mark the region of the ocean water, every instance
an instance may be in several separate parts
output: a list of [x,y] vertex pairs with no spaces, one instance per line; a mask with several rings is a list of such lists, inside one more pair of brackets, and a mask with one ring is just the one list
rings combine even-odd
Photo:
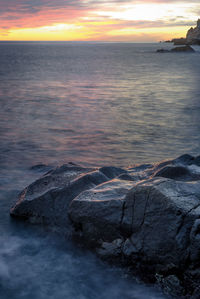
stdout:
[[200,153],[200,83],[200,53],[156,53],[156,49],[171,45],[119,43],[10,43],[1,42],[0,48],[0,216],[0,299],[36,298],[77,299],[110,299],[119,298],[150,299],[165,298],[158,289],[143,284],[127,276],[123,270],[116,267],[111,267],[98,260],[93,254],[74,247],[70,240],[62,239],[43,229],[10,219],[9,209],[16,199],[18,192],[43,173],[30,168],[40,163],[52,166],[71,161],[85,165],[106,165],[127,166],[134,163],[151,162],[178,156],[186,152],[196,155]]

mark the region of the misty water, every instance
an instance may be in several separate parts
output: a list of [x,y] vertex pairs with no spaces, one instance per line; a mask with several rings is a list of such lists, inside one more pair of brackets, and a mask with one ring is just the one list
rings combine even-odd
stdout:
[[0,299],[36,298],[41,299],[51,298],[100,299],[128,298],[142,299],[165,298],[158,289],[144,284],[128,276],[124,270],[117,267],[112,267],[99,260],[91,253],[76,247],[69,238],[58,236],[45,228],[10,219],[9,210],[14,203],[20,191],[45,172],[31,169],[32,166],[42,163],[50,167],[71,161],[85,165],[106,165],[127,166],[134,163],[151,162],[178,156],[184,153],[199,154],[200,136],[199,132],[200,100],[200,53],[170,53],[160,54],[155,52],[160,44],[76,43],[0,43],[0,214]]

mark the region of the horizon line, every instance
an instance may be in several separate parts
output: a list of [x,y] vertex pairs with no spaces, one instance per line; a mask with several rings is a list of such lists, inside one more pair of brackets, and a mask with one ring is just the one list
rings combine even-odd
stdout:
[[150,41],[152,42],[146,41],[147,42],[143,41],[142,42],[138,41],[102,41],[104,40],[97,41],[87,40],[83,41],[75,40],[0,40],[0,43],[11,42],[66,42],[73,43],[71,42],[83,43],[87,42],[96,43],[160,43],[165,42],[165,40],[161,41]]

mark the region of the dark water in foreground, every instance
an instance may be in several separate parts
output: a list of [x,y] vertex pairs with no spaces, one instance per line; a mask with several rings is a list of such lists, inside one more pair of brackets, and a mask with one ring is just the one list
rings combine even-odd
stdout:
[[19,191],[41,174],[30,170],[31,166],[42,162],[51,165],[72,161],[85,164],[100,165],[110,164],[124,166],[135,163],[156,161],[186,153],[199,154],[200,136],[199,132],[200,100],[200,58],[199,53],[190,54],[178,53],[158,54],[154,52],[161,45],[151,44],[106,44],[54,43],[48,44],[36,43],[0,43],[0,245],[0,299],[36,298],[41,299],[54,298],[101,299],[128,298],[142,299],[165,298],[158,291],[131,280],[118,268],[111,268],[95,258],[91,253],[87,253],[73,247],[69,240],[63,240],[37,227],[33,227],[10,220],[9,209]]

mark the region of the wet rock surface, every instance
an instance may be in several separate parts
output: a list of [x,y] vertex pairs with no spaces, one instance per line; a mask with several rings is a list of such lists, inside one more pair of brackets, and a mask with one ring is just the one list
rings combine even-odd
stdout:
[[137,165],[124,169],[114,167],[88,168],[70,163],[49,171],[49,172],[22,191],[15,206],[11,208],[11,216],[27,219],[31,222],[45,224],[59,228],[64,232],[70,229],[74,238],[92,248],[101,257],[110,261],[121,263],[133,269],[136,273],[152,282],[156,282],[162,287],[164,291],[178,298],[199,298],[200,264],[200,156],[183,155],[174,160],[161,161],[161,163]]
[[126,172],[122,169],[114,167],[106,167],[98,169],[96,168],[87,168],[71,163],[56,168],[48,172],[30,185],[22,191],[16,204],[11,210],[11,215],[17,217],[21,217],[28,220],[33,223],[38,223],[47,224],[52,226],[56,226],[68,229],[69,220],[68,217],[68,208],[71,201],[83,191],[90,189],[109,180],[117,175]]

